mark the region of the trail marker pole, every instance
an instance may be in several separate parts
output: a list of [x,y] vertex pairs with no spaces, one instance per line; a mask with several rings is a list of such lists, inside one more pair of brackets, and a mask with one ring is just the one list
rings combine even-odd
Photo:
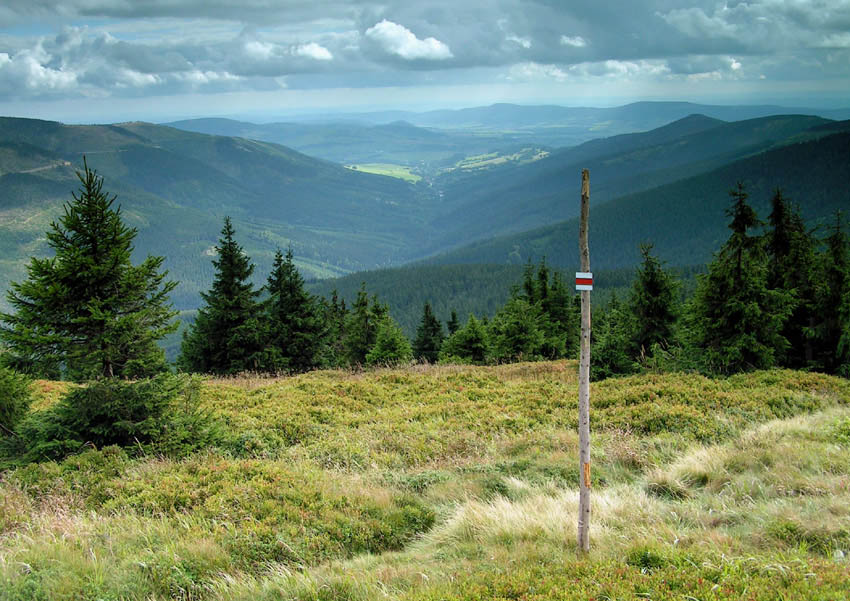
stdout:
[[588,169],[582,169],[581,209],[579,245],[582,272],[576,273],[576,288],[581,291],[581,331],[579,377],[579,438],[580,484],[578,523],[578,546],[581,552],[590,551],[589,528],[591,511],[590,500],[591,475],[590,470],[590,348],[591,324],[590,292],[592,289],[592,276],[590,269],[588,238],[589,199],[590,194],[589,173]]

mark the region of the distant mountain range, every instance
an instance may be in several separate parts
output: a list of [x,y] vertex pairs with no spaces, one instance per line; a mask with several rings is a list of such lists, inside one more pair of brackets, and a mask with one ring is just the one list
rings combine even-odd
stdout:
[[213,273],[210,261],[225,215],[233,216],[238,239],[257,263],[259,272],[267,272],[275,248],[292,244],[306,275],[325,277],[408,260],[410,247],[421,243],[423,221],[427,220],[429,195],[400,180],[357,172],[280,146],[243,139],[195,134],[140,122],[105,126],[69,126],[53,122],[5,118],[0,120],[0,289],[6,289],[8,281],[24,277],[23,266],[30,255],[46,253],[44,232],[79,185],[74,172],[82,166],[82,157],[105,178],[105,189],[117,195],[126,221],[139,229],[137,255],[152,253],[167,256],[166,265],[181,285],[175,292],[175,301],[180,308],[196,307],[199,291],[208,288]]
[[[479,169],[445,168],[415,185],[399,179],[364,173],[274,143],[224,135],[208,135],[143,122],[81,127],[28,119],[0,118],[0,292],[24,277],[27,258],[47,252],[44,233],[78,185],[75,174],[83,157],[105,177],[105,189],[117,194],[126,221],[139,229],[135,254],[164,254],[172,277],[182,282],[173,297],[178,309],[197,308],[200,292],[210,286],[213,271],[211,262],[224,215],[233,216],[238,240],[257,264],[257,283],[266,278],[275,248],[292,245],[298,265],[307,278],[323,278],[415,262],[510,265],[547,257],[551,264],[569,269],[573,266],[580,168],[591,169],[591,258],[596,269],[633,266],[640,241],[652,240],[663,258],[677,265],[703,264],[726,236],[727,191],[739,180],[747,181],[755,206],[763,213],[774,187],[781,186],[813,225],[827,220],[836,208],[850,206],[850,122],[809,115],[779,115],[727,122],[712,114],[691,114],[648,131],[611,135],[568,148],[550,149],[549,155],[534,161],[479,161]],[[475,137],[475,129],[449,133],[398,123],[383,128],[363,123],[349,130],[353,148],[369,146],[372,135],[399,136],[396,147]],[[639,104],[617,109],[593,109],[644,123],[694,106],[681,103]],[[518,125],[524,107],[501,105],[454,115],[455,124],[496,122],[496,115],[504,114],[504,129]],[[525,116],[526,122],[558,119],[563,107],[536,107],[537,117]],[[742,114],[768,110],[763,107],[713,107]],[[240,134],[244,124],[215,122]],[[451,120],[442,112],[427,117],[434,122]]]
[[[582,168],[590,169],[593,183],[592,203],[597,204],[706,172],[738,160],[805,137],[829,136],[831,130],[818,127],[834,123],[818,117],[795,115],[774,116],[728,123],[695,114],[650,132],[616,136],[555,152],[546,158],[531,164],[498,168],[479,174],[448,176],[438,181],[445,203],[455,207],[435,224],[445,235],[436,241],[436,247],[449,245],[458,240],[471,241],[524,230],[570,218],[578,214],[578,203],[565,202],[565,196],[577,180]],[[741,172],[737,179],[747,178],[747,172]]]
[[574,146],[590,140],[633,132],[645,132],[694,114],[699,114],[722,121],[738,121],[778,115],[812,115],[834,120],[850,120],[850,109],[823,109],[767,105],[749,106],[708,105],[683,102],[639,102],[617,107],[603,108],[499,104],[455,110],[440,110],[425,112],[393,111],[303,116],[283,122],[260,124],[224,119],[193,119],[165,124],[189,131],[211,134],[243,137],[282,144],[310,155],[345,163],[385,161],[389,158],[407,165],[426,163],[445,165],[454,152],[469,155],[530,144],[551,147]]
[[[804,218],[813,229],[833,222],[835,211],[850,208],[850,120],[820,130],[826,136],[807,140],[817,129],[808,131],[796,141],[737,160],[707,172],[592,206],[590,218],[591,265],[598,269],[614,269],[635,265],[640,259],[638,248],[641,242],[653,242],[656,254],[673,265],[689,265],[707,262],[729,235],[728,225],[729,189],[740,180],[745,184],[751,203],[762,219],[767,219],[771,198],[777,188],[781,188],[784,196],[800,207]],[[516,234],[488,238],[426,260],[428,264],[526,263],[546,257],[551,264],[577,270],[578,221],[576,217]],[[573,210],[564,213],[576,213],[580,189],[576,175],[572,199],[566,193],[560,198],[564,205],[573,199]],[[591,170],[591,200],[594,194],[594,174]]]

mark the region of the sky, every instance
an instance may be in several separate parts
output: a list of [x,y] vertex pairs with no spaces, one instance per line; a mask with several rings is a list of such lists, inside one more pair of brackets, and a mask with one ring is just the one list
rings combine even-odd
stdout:
[[206,116],[231,116],[266,121],[288,115],[393,109],[422,110],[486,105],[498,102],[576,106],[613,106],[640,100],[680,100],[718,104],[768,104],[834,108],[850,106],[850,0],[751,0],[744,2],[645,0],[245,0],[236,3],[214,0],[3,0],[0,6],[0,115],[98,123],[137,120],[157,121]]

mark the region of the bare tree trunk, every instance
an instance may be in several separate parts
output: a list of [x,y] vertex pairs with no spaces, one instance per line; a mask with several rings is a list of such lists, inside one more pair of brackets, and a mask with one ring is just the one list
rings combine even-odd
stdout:
[[[583,553],[590,550],[589,529],[591,511],[590,498],[591,475],[590,470],[590,353],[591,320],[590,290],[581,290],[581,333],[579,379],[579,423],[580,485],[578,527],[578,546]],[[581,217],[579,239],[582,272],[590,273],[588,238],[589,200],[590,192],[588,169],[582,169],[581,203]]]

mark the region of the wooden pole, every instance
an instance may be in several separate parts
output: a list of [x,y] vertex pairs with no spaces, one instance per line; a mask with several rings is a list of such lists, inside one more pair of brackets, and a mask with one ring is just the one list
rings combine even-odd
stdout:
[[[590,349],[591,323],[590,290],[581,290],[581,332],[579,378],[579,426],[580,491],[579,500],[578,529],[578,546],[583,553],[590,550],[589,529],[591,511],[590,502],[590,488],[591,484],[590,463]],[[590,194],[589,173],[588,169],[582,169],[581,201],[581,216],[579,238],[579,246],[582,272],[590,272],[588,236],[589,198]]]

